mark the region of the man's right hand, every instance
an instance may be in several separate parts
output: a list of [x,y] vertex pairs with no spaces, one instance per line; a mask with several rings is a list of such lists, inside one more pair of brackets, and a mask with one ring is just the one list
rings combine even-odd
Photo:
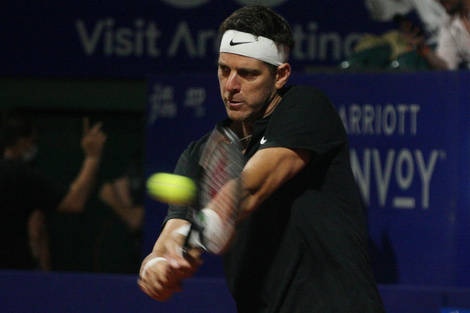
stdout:
[[182,281],[194,275],[202,263],[200,250],[192,249],[183,257],[181,248],[186,237],[174,231],[189,222],[175,219],[168,221],[162,233],[157,241],[153,252],[148,256],[144,260],[141,267],[138,283],[139,287],[149,296],[158,301],[167,301],[176,292],[182,291]]
[[83,124],[83,136],[81,142],[82,149],[84,150],[86,157],[93,157],[98,158],[102,156],[103,150],[104,145],[106,140],[106,135],[101,128],[103,123],[99,122],[90,127],[89,119],[84,117]]

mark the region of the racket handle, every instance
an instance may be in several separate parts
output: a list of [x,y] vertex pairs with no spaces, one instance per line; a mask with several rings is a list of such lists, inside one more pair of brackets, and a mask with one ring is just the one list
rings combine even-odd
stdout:
[[188,225],[183,226],[179,229],[185,227],[185,234],[184,234],[186,237],[183,245],[181,249],[183,257],[188,258],[189,256],[189,250],[195,248],[202,249],[206,251],[208,251],[207,250],[203,244],[202,235],[202,231],[199,227],[199,225],[193,222],[190,226]]
[[201,248],[207,252],[214,254],[221,254],[229,241],[233,232],[233,228],[229,225],[224,225],[219,215],[214,211],[208,208],[202,210],[194,216],[193,222],[187,236],[183,249],[183,254],[192,248]]

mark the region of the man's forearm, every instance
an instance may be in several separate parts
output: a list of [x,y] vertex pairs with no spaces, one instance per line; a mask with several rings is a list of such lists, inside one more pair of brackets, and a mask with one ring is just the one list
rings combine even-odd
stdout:
[[69,188],[68,192],[63,200],[59,206],[59,211],[66,212],[77,212],[75,213],[82,212],[88,199],[92,188],[94,185],[96,174],[99,168],[101,159],[99,157],[95,157],[87,156],[83,162],[81,169],[76,179],[72,183]]
[[417,49],[418,54],[419,54],[424,58],[432,69],[442,70],[446,70],[449,69],[447,62],[437,55],[435,51],[434,51],[426,45]]

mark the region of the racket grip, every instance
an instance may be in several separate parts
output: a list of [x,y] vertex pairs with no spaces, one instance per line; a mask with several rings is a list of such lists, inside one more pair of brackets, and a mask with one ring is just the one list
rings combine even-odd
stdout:
[[224,250],[230,240],[233,231],[233,227],[229,225],[224,225],[219,215],[213,210],[207,208],[202,210],[194,216],[193,222],[186,238],[186,241],[183,247],[183,256],[188,249],[189,248],[201,248],[207,252],[214,254],[221,254]]

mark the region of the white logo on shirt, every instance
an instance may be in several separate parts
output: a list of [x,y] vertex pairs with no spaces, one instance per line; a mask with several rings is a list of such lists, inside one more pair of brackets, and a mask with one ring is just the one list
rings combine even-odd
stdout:
[[264,136],[263,136],[261,140],[260,141],[261,146],[262,145],[266,143],[267,140],[266,140]]

